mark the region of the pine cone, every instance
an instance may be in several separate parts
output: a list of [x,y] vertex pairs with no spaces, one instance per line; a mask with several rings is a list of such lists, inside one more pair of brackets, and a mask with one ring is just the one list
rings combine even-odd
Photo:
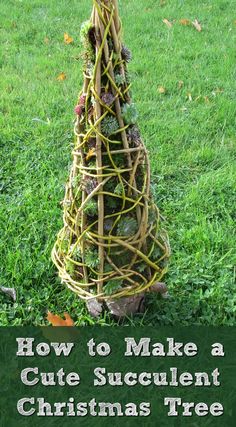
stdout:
[[85,106],[86,100],[86,94],[82,94],[80,97],[79,103],[81,106]]

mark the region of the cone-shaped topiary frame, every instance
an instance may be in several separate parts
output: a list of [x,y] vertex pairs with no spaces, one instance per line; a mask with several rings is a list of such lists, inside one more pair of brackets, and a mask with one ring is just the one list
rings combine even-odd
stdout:
[[121,26],[118,14],[117,0],[94,0],[91,20],[82,25],[81,36],[85,49],[84,84],[75,112],[77,116],[75,127],[76,142],[73,152],[73,164],[64,200],[64,227],[60,232],[52,252],[52,258],[59,271],[62,281],[83,299],[97,298],[101,301],[133,295],[148,290],[151,286],[160,281],[166,271],[166,262],[169,255],[169,246],[166,234],[161,228],[159,210],[152,201],[150,194],[150,161],[136,124],[137,113],[130,96],[130,86],[127,65],[131,58],[131,53],[120,41]]

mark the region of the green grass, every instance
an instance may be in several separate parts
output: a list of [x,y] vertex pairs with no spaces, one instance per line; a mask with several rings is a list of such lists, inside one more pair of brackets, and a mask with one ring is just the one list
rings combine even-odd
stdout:
[[[167,300],[149,296],[146,314],[126,321],[132,324],[192,324],[235,325],[236,302],[235,283],[235,243],[234,224],[236,199],[235,191],[236,169],[235,165],[236,85],[235,53],[236,31],[233,0],[175,0],[163,2],[156,0],[119,0],[125,41],[134,53],[130,68],[133,84],[132,92],[140,113],[139,123],[151,157],[153,190],[156,201],[166,219],[166,227],[170,236],[172,255],[169,272],[166,278],[171,298]],[[0,325],[44,324],[47,309],[57,313],[69,312],[78,325],[93,323],[82,303],[60,283],[50,257],[52,247],[62,223],[61,201],[64,195],[64,186],[70,169],[73,138],[73,110],[82,82],[79,33],[81,23],[89,17],[91,4],[87,1],[42,0],[1,0],[0,30],[1,34],[1,71],[0,88],[1,94],[0,239],[0,285],[16,288],[18,297],[15,304],[0,293]],[[183,26],[178,23],[181,18],[198,19],[204,30],[200,33],[191,26]],[[64,45],[63,32],[68,32],[74,39],[73,45]],[[176,21],[170,30],[161,20],[165,18]],[[55,79],[63,71],[67,79],[60,82]],[[107,314],[99,323],[112,324]],[[158,86],[166,87],[165,95],[158,92]]]

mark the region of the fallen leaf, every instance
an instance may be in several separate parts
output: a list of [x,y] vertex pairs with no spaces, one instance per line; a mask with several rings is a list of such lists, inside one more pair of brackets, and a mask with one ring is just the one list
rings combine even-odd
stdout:
[[190,25],[191,23],[192,22],[188,19],[180,19],[179,22],[181,25],[186,26]]
[[44,43],[47,44],[49,43],[49,38],[47,37],[44,38]]
[[72,41],[74,41],[72,37],[71,36],[70,37],[68,33],[64,33],[64,41],[66,44],[70,44],[74,42]]
[[0,291],[12,298],[15,303],[16,300],[16,290],[13,288],[8,288],[1,286],[0,287]]
[[183,87],[184,83],[181,79],[178,83],[178,89],[181,89]]
[[204,96],[204,98],[206,103],[210,103],[210,101],[208,96]]
[[196,19],[193,21],[192,22],[193,25],[197,31],[200,32],[202,31],[202,28],[200,22]]
[[166,26],[167,25],[168,28],[171,28],[173,24],[168,20],[167,19],[163,19],[162,23],[163,22]]
[[48,311],[46,319],[49,320],[47,321],[53,325],[51,326],[74,326],[74,322],[73,321],[68,313],[64,313],[64,315],[65,319],[64,319],[58,315],[55,315]]
[[95,152],[95,148],[93,148],[89,149],[89,150],[86,157],[86,161],[87,161],[92,157]]
[[158,88],[158,92],[161,94],[165,94],[166,93],[166,89],[162,86],[159,86]]
[[63,72],[62,72],[58,75],[57,79],[58,81],[62,81],[66,79],[66,74]]

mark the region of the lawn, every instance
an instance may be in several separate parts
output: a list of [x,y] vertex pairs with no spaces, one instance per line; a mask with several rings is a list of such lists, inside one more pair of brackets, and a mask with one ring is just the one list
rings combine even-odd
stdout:
[[[120,11],[123,22],[124,41],[133,50],[133,60],[130,65],[130,72],[133,83],[132,93],[139,110],[139,124],[151,158],[153,195],[164,217],[172,249],[172,256],[166,280],[170,295],[168,301],[149,295],[145,314],[126,321],[127,324],[164,325],[180,324],[235,325],[236,304],[235,279],[235,216],[236,196],[235,192],[236,172],[235,162],[236,134],[236,84],[235,50],[236,38],[236,15],[232,16],[235,0],[144,0],[119,0]],[[0,285],[17,289],[17,300],[14,304],[6,295],[0,293],[0,325],[44,325],[47,310],[60,314],[67,310],[78,325],[94,323],[78,298],[61,284],[50,258],[51,250],[58,232],[62,225],[62,209],[60,203],[64,195],[64,186],[69,173],[73,143],[73,111],[82,82],[81,44],[79,38],[80,25],[90,14],[92,1],[84,0],[0,0],[1,10],[0,24],[1,38],[1,76],[0,83],[1,99],[0,227],[0,254],[1,258]],[[197,19],[201,23],[202,31],[197,31],[193,25],[182,25],[180,19]],[[66,31],[75,41],[68,45],[64,43],[63,36]],[[98,323],[104,325],[113,323],[107,314]],[[57,79],[61,72],[66,74],[64,80]],[[173,26],[164,24],[162,19],[168,19]]]

